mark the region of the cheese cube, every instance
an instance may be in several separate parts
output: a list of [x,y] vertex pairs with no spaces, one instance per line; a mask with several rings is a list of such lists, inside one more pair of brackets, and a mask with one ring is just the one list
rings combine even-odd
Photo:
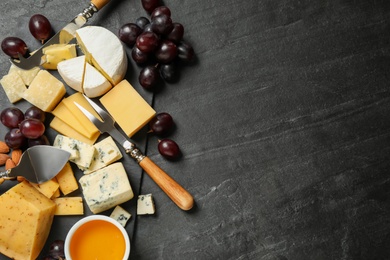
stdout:
[[66,163],[63,169],[57,174],[56,178],[59,185],[59,189],[61,190],[64,195],[66,195],[78,189],[78,184],[73,171],[71,167],[70,163]]
[[57,117],[54,117],[50,123],[50,127],[52,128],[59,133],[63,135],[80,141],[86,143],[90,145],[93,145],[96,141],[98,137],[99,136],[94,137],[93,139],[89,139],[78,132],[76,131],[70,126]]
[[46,70],[40,70],[34,79],[31,83],[29,87],[23,94],[23,98],[32,104],[36,106],[42,110],[46,112],[51,112],[60,101],[66,93],[66,89],[62,82],[57,79]]
[[52,179],[47,181],[40,184],[32,183],[30,184],[33,186],[44,195],[48,198],[52,198],[54,194],[55,194],[59,187],[59,185],[56,179],[54,178]]
[[45,61],[42,65],[43,68],[50,70],[56,70],[59,62],[73,58],[77,56],[75,45],[76,44],[52,44],[47,47],[43,48],[42,53],[43,51]]
[[20,100],[22,99],[23,94],[26,90],[27,89],[22,79],[17,72],[10,72],[10,73],[2,77],[0,81],[6,95],[11,103],[15,103]]
[[33,260],[37,258],[45,243],[48,237],[54,216],[55,207],[55,203],[39,192],[26,181],[16,185],[0,196],[0,252],[12,259]]
[[155,110],[149,105],[131,85],[127,80],[123,80],[102,97],[101,96],[100,101],[107,110],[126,134],[130,137],[133,135],[149,122],[156,114]]
[[116,206],[110,216],[110,217],[114,219],[118,222],[124,227],[126,226],[126,224],[131,217],[131,214],[125,210],[120,206],[118,206],[120,205]]
[[70,161],[74,163],[81,169],[85,169],[89,167],[92,161],[95,150],[94,146],[82,142],[78,140],[61,135],[57,135],[53,143],[53,146],[62,149],[71,153],[69,160]]
[[34,78],[35,78],[40,69],[39,67],[35,67],[31,69],[27,70],[21,69],[13,64],[10,67],[8,74],[12,72],[14,72],[18,73],[21,78],[26,86],[29,86]]
[[122,158],[122,154],[115,142],[110,135],[108,137],[99,142],[95,144],[94,143],[95,150],[95,154],[93,158],[92,162],[89,168],[84,171],[84,174],[88,174],[93,172],[106,166]]
[[84,197],[89,208],[94,214],[107,210],[131,199],[134,197],[127,174],[121,162],[117,162],[90,174],[82,176],[79,180],[82,188]]
[[155,212],[154,202],[153,201],[152,194],[148,194],[144,195],[140,195],[138,196],[137,205],[137,215],[154,214]]
[[61,197],[53,200],[56,205],[56,211],[55,209],[54,215],[60,216],[69,215],[83,215],[84,211],[82,197]]

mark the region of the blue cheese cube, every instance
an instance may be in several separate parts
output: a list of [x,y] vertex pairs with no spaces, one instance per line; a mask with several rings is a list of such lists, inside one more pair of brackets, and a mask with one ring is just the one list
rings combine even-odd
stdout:
[[107,210],[125,202],[133,198],[134,196],[127,174],[122,163],[121,162],[117,162],[87,175],[82,176],[79,180],[85,200],[90,210],[95,214]]
[[95,148],[94,146],[69,137],[58,134],[54,141],[53,146],[67,151],[71,153],[69,160],[77,165],[81,169],[87,169],[91,165],[93,157],[95,152]]
[[91,164],[84,172],[84,174],[88,174],[109,165],[110,164],[121,159],[122,158],[122,154],[115,142],[110,135],[108,137],[99,142],[95,144],[94,145],[95,149],[95,153],[92,160]]
[[114,219],[124,227],[126,226],[126,224],[131,217],[131,214],[124,209],[120,206],[116,206],[110,216],[110,217]]
[[154,214],[155,212],[154,202],[153,201],[152,194],[148,194],[144,195],[140,195],[138,196],[137,205],[137,215]]

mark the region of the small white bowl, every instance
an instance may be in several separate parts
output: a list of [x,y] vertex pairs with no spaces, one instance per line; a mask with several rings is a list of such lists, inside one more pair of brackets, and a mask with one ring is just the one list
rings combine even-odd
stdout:
[[64,246],[65,256],[67,260],[81,260],[72,258],[70,250],[70,245],[73,238],[73,236],[78,229],[87,223],[98,220],[105,221],[110,223],[117,227],[121,232],[123,236],[125,243],[125,250],[123,258],[123,260],[128,260],[130,252],[130,240],[127,232],[124,227],[115,220],[113,218],[103,215],[90,215],[92,216],[88,216],[81,219],[72,226],[68,233],[66,237]]

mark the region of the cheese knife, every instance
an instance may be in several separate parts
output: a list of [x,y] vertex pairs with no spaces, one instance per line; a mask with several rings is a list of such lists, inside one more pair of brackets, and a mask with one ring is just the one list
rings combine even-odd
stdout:
[[194,200],[191,194],[187,191],[148,157],[143,154],[135,145],[135,144],[129,141],[125,135],[120,132],[115,126],[115,121],[110,115],[94,102],[84,95],[85,98],[94,109],[100,116],[103,121],[97,118],[86,109],[76,102],[75,104],[83,113],[99,130],[102,133],[106,132],[116,140],[125,150],[141,167],[145,171],[176,205],[183,210],[190,210],[193,206]]
[[40,66],[43,62],[43,48],[55,44],[64,44],[68,43],[75,38],[75,34],[76,30],[84,26],[91,17],[102,8],[112,0],[91,0],[90,5],[75,17],[64,27],[59,31],[43,45],[37,50],[29,57],[25,58],[19,53],[18,55],[19,59],[9,59],[13,64],[22,69],[27,70],[34,68],[32,67]]

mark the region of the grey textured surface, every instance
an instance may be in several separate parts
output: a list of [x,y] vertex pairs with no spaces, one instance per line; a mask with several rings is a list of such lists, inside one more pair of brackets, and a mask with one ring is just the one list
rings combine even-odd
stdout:
[[[390,3],[383,0],[325,1],[252,0],[248,1],[227,0],[163,1],[171,9],[173,20],[182,23],[185,28],[185,39],[193,45],[197,58],[196,63],[180,68],[181,78],[176,84],[167,84],[154,97],[153,107],[159,112],[169,112],[175,118],[176,128],[171,136],[182,148],[183,158],[176,162],[165,161],[157,152],[157,137],[149,135],[147,152],[150,157],[193,194],[197,205],[192,211],[184,212],[177,208],[147,176],[143,176],[140,192],[154,194],[157,213],[152,216],[139,216],[131,222],[135,227],[132,243],[131,259],[258,259],[267,260],[346,259],[389,259],[390,253],[389,163],[390,139],[389,67],[390,63]],[[26,22],[33,13],[42,13],[58,24],[65,23],[85,5],[81,0],[4,1],[0,3],[0,38],[23,31]],[[117,31],[121,25],[146,15],[139,0],[114,0],[111,4],[94,18],[92,23]],[[127,79],[151,102],[151,95],[140,88],[137,78],[139,68],[131,62]],[[5,56],[0,54],[0,73],[5,74],[9,65]],[[145,142],[141,134],[140,143]]]

